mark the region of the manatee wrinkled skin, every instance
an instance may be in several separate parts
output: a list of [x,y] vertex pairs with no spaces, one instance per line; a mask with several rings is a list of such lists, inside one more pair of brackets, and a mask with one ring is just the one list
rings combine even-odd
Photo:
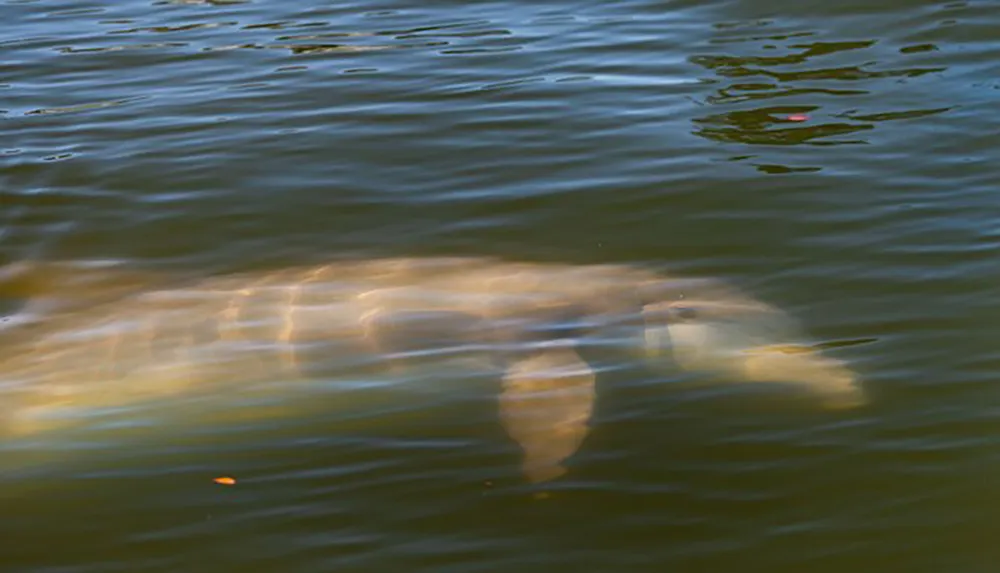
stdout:
[[643,347],[652,363],[672,369],[715,373],[734,381],[787,382],[811,390],[829,407],[855,407],[866,402],[854,373],[836,359],[790,345],[798,334],[789,316],[715,280],[669,278],[634,266],[516,263],[484,258],[398,258],[334,263],[261,273],[236,274],[141,290],[131,282],[122,296],[106,297],[1,331],[0,430],[11,436],[26,436],[67,427],[97,409],[190,396],[242,391],[255,381],[328,379],[340,373],[365,369],[399,371],[460,357],[471,367],[497,371],[498,416],[507,433],[523,449],[523,474],[534,483],[563,476],[565,460],[577,451],[588,434],[596,397],[595,372],[578,351],[580,344]]

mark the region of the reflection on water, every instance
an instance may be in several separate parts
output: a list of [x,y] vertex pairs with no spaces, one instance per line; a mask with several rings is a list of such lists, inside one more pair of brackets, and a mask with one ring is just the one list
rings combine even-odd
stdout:
[[[714,94],[704,98],[707,104],[727,105],[766,101],[767,105],[750,109],[745,106],[723,113],[712,113],[695,120],[697,135],[717,141],[754,145],[831,145],[870,144],[870,139],[855,135],[875,128],[877,122],[899,119],[912,119],[947,112],[950,108],[901,110],[881,113],[865,113],[845,107],[844,101],[872,94],[873,81],[913,78],[946,72],[947,66],[901,66],[906,59],[897,57],[899,64],[894,67],[872,60],[877,40],[852,41],[802,42],[818,35],[815,31],[768,33],[770,22],[762,22],[758,30],[748,31],[744,26],[731,31],[721,26],[722,35],[710,41],[726,51],[741,50],[738,54],[695,55],[689,59],[717,76],[709,81],[719,86]],[[759,170],[770,173],[817,172],[819,167],[788,167],[759,165]],[[900,54],[912,54],[935,49],[931,46],[919,49],[901,48]],[[788,116],[808,118],[805,123],[793,124]],[[865,88],[845,86],[851,82],[864,84]],[[791,98],[804,103],[777,103]]]
[[[182,48],[186,50],[213,51],[235,49],[271,49],[288,50],[293,54],[310,54],[344,52],[362,52],[392,49],[441,48],[440,53],[457,54],[486,53],[518,49],[518,41],[509,39],[513,34],[510,30],[498,28],[488,20],[457,21],[428,26],[393,28],[375,31],[361,31],[343,30],[335,22],[318,20],[249,23],[238,20],[220,22],[195,22],[166,26],[137,26],[106,30],[103,35],[129,37],[129,42],[87,47],[62,47],[58,50],[65,54],[145,49]],[[203,41],[148,42],[134,41],[159,35],[186,36],[186,32],[210,30],[218,28],[232,28],[224,37],[228,41],[261,37],[258,31],[310,30],[309,33],[271,35],[271,41],[257,42],[240,42],[221,45],[204,45]],[[102,20],[101,24],[109,25],[133,24],[135,20],[126,18]]]
[[695,121],[705,127],[695,132],[707,138],[734,143],[769,145],[797,145],[801,144],[822,145],[860,144],[867,143],[862,139],[833,139],[834,136],[850,134],[873,129],[871,124],[829,123],[819,125],[779,127],[771,129],[775,124],[789,124],[796,123],[782,116],[814,112],[814,109],[803,107],[779,107],[745,111],[735,111],[724,115],[707,117]]

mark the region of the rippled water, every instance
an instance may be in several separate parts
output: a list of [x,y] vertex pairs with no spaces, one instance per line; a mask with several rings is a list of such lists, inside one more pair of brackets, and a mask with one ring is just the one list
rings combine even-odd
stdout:
[[[997,280],[1000,275],[999,119],[1000,6],[988,0],[744,1],[503,2],[414,4],[183,0],[105,2],[28,0],[0,4],[0,254],[5,262],[38,259],[114,259],[156,273],[210,276],[229,271],[271,269],[344,256],[494,255],[517,261],[643,263],[728,279],[794,314],[861,374],[874,403],[861,411],[830,413],[749,407],[735,390],[665,392],[623,370],[602,380],[596,428],[572,463],[574,471],[539,500],[515,475],[516,456],[489,415],[476,411],[428,412],[376,432],[338,433],[321,414],[231,425],[183,427],[167,438],[132,447],[77,444],[66,456],[91,460],[2,479],[0,557],[4,571],[641,571],[992,572],[999,566],[1000,426]],[[239,477],[233,488],[211,483],[220,474]]]

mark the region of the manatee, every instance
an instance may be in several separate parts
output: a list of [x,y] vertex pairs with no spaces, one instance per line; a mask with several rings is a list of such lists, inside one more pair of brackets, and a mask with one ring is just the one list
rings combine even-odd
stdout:
[[[495,409],[501,426],[522,451],[522,473],[529,482],[545,482],[566,474],[565,462],[578,451],[590,431],[597,394],[597,370],[583,357],[585,345],[640,351],[655,366],[671,371],[707,372],[733,381],[789,383],[813,392],[826,407],[858,407],[867,401],[856,375],[842,362],[801,345],[802,335],[789,315],[717,280],[670,277],[638,266],[613,264],[580,265],[513,262],[489,258],[457,257],[453,258],[385,258],[160,282],[143,275],[82,304],[60,306],[32,320],[5,329],[0,337],[0,432],[13,439],[36,436],[100,421],[106,412],[136,404],[155,405],[169,400],[216,396],[231,398],[281,391],[297,381],[320,386],[347,372],[403,373],[456,360],[470,371],[495,373]],[[353,405],[350,395],[333,393],[318,408],[365,407],[363,401]]]

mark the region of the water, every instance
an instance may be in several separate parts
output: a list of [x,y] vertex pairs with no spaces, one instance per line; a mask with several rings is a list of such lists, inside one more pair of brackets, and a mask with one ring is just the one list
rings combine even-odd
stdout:
[[[990,572],[997,570],[1000,451],[997,332],[1000,220],[996,170],[1000,9],[993,2],[908,0],[555,3],[353,3],[123,0],[108,2],[10,1],[0,5],[0,118],[4,136],[0,149],[0,253],[4,260],[113,258],[159,272],[202,275],[283,267],[338,256],[496,255],[516,260],[666,264],[680,272],[722,277],[793,313],[821,341],[867,341],[837,350],[862,375],[875,403],[862,411],[834,414],[748,408],[728,389],[705,393],[638,391],[624,372],[603,380],[598,426],[574,461],[574,472],[539,500],[508,470],[517,458],[486,414],[464,413],[465,432],[448,432],[423,417],[386,434],[331,435],[321,417],[198,431],[139,450],[94,449],[97,469],[54,471],[12,484],[1,494],[0,561],[10,573],[50,571],[639,571]],[[211,483],[218,475],[237,475],[233,488]]]

